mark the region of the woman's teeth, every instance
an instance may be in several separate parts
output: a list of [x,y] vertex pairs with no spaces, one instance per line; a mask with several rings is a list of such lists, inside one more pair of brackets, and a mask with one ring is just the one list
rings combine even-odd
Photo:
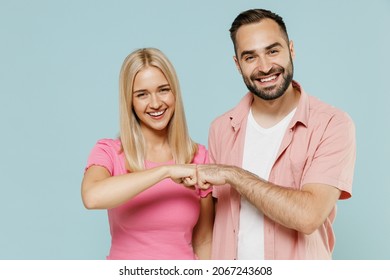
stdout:
[[164,112],[165,111],[161,111],[157,112],[150,112],[149,114],[154,117],[156,117],[161,116]]

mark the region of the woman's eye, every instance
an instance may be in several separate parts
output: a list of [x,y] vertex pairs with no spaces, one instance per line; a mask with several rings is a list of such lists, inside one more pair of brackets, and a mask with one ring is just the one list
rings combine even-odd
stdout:
[[165,93],[171,92],[169,91],[172,90],[168,87],[164,88],[162,88],[161,87],[160,92]]
[[137,98],[145,98],[146,97],[146,93],[142,92],[138,93],[136,95]]

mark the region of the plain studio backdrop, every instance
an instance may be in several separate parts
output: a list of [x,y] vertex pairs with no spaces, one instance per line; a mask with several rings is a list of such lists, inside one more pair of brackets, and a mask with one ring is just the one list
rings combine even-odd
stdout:
[[197,142],[207,145],[208,128],[214,118],[234,106],[247,91],[232,59],[234,53],[228,30],[232,21],[240,12],[250,8],[266,8],[280,14],[284,19],[296,49],[295,78],[307,92],[349,113],[355,122],[357,131],[357,158],[352,199],[338,202],[338,214],[335,221],[336,247],[334,253],[334,259],[390,259],[390,185],[388,165],[390,136],[389,123],[389,98],[390,0],[275,1],[247,0],[243,1],[209,0],[187,1],[179,0],[151,1],[88,1],[0,0],[0,7],[0,239],[0,259],[105,259],[111,242],[106,210],[85,210],[81,201],[80,186],[87,158],[93,146],[99,138],[115,138],[118,134],[118,78],[122,61],[134,49],[142,47],[157,47],[167,54],[176,68],[181,84],[190,134]]

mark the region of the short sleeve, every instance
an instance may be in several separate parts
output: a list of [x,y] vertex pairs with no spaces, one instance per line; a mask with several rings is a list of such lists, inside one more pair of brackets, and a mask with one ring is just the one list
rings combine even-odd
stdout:
[[115,157],[118,152],[117,151],[114,140],[110,139],[100,139],[95,145],[92,149],[89,156],[87,161],[87,165],[85,169],[85,171],[91,166],[95,165],[105,167],[111,175],[112,177],[114,173],[114,171]]
[[192,163],[197,164],[207,164],[208,162],[208,152],[205,146],[198,144],[198,150],[194,157]]
[[[208,152],[205,146],[198,144],[198,151],[196,155],[194,156],[193,163],[198,164],[207,164],[209,163],[208,156]],[[211,187],[207,189],[203,189],[197,188],[199,196],[202,198],[203,198],[207,197],[212,191],[214,189]]]
[[352,196],[352,185],[356,155],[356,150],[355,127],[349,116],[345,114],[341,114],[338,116],[333,118],[328,124],[326,132],[324,133],[321,145],[317,148],[315,157],[303,180],[303,184],[319,182],[331,185],[337,187],[342,191],[340,199],[346,199]]

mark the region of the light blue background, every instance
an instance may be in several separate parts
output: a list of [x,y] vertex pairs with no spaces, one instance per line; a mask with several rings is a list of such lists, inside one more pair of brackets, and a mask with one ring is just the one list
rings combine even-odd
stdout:
[[238,13],[249,8],[268,8],[283,16],[296,49],[295,77],[309,93],[348,112],[354,120],[357,128],[357,160],[352,199],[338,202],[338,215],[335,222],[336,240],[335,259],[390,259],[390,184],[388,167],[390,135],[389,128],[390,2],[385,0],[349,1],[259,1],[237,1],[215,0],[182,1],[178,0],[152,1],[56,1],[0,0],[0,7],[0,207],[0,259],[104,259],[108,251],[110,239],[106,211],[85,211],[80,198],[80,185],[86,160],[92,147],[99,138],[116,136],[118,132],[118,76],[122,61],[135,48],[152,46],[162,49],[173,62],[180,78],[191,136],[198,142],[206,144],[209,124],[218,115],[231,108],[247,91],[232,61],[233,49],[227,30]]

